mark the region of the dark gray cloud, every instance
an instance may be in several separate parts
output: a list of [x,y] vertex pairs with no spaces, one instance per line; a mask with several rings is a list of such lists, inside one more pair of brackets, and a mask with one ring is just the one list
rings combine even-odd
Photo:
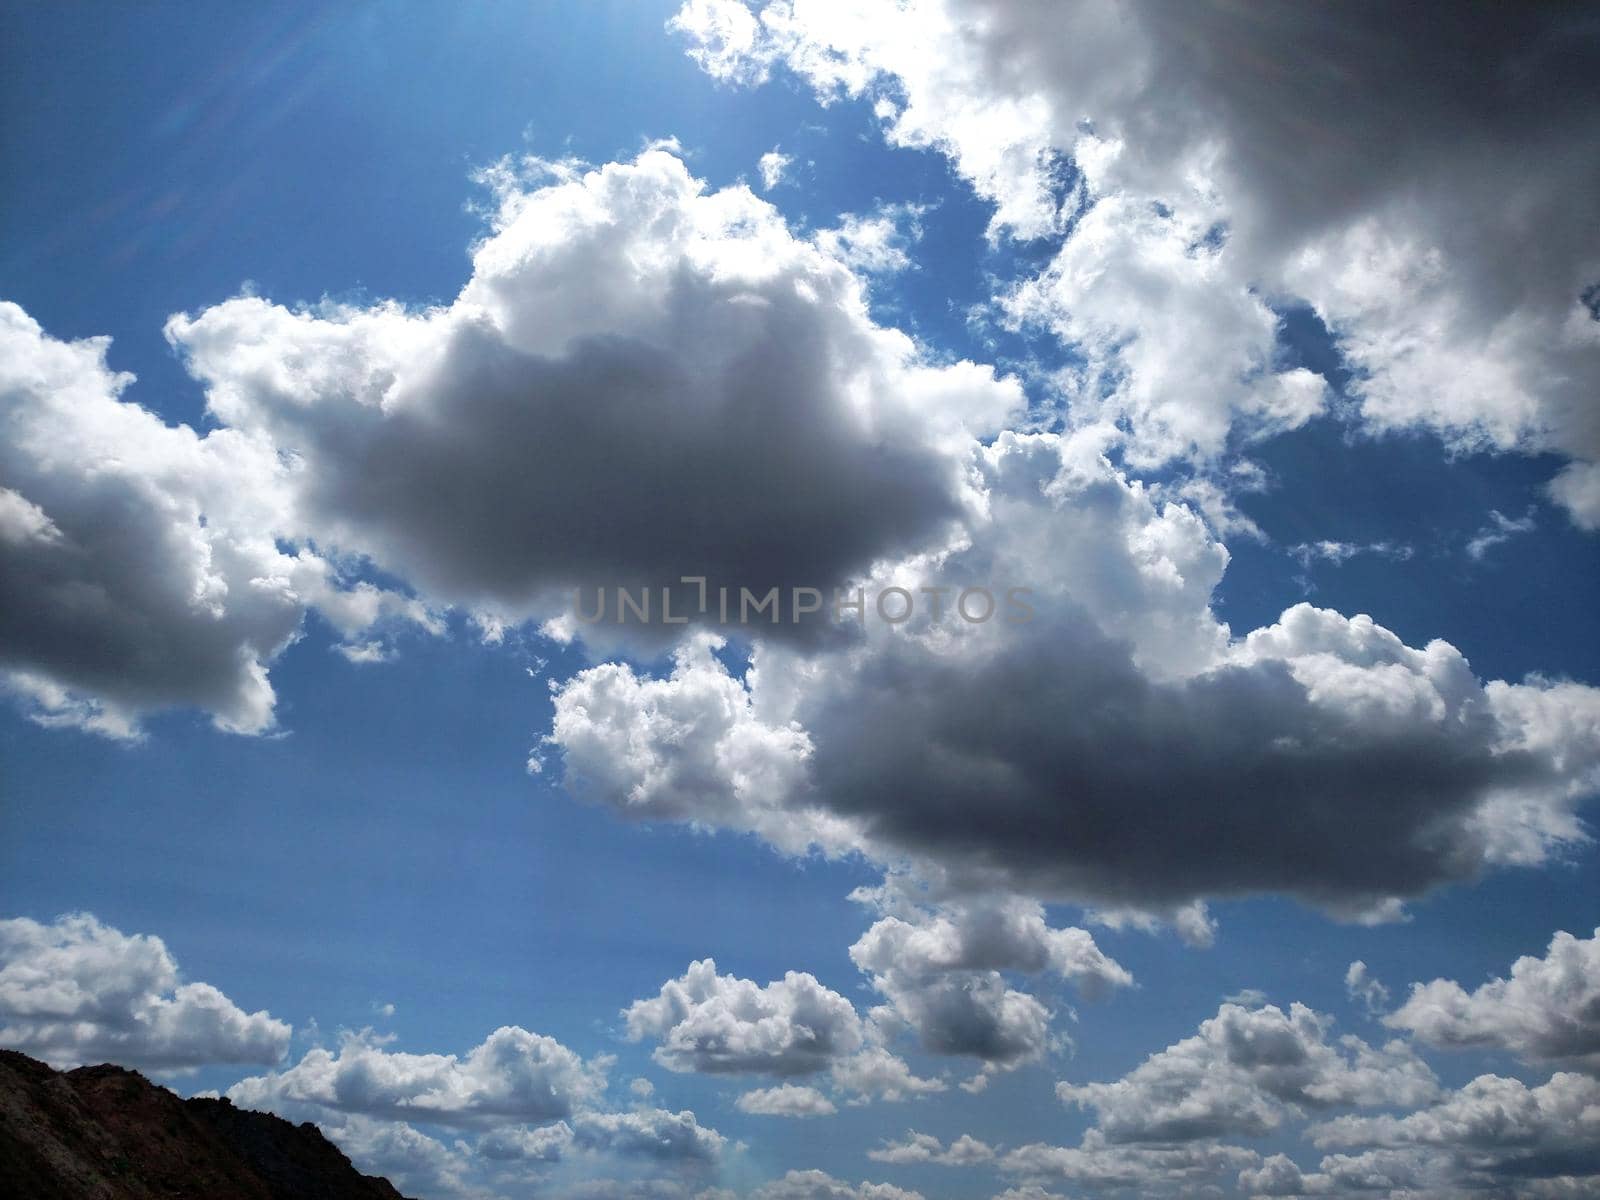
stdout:
[[[863,1019],[849,1000],[805,973],[793,971],[765,985],[718,972],[712,959],[692,963],[682,977],[665,982],[656,996],[636,1001],[622,1012],[628,1039],[657,1041],[653,1056],[660,1065],[677,1072],[790,1079],[827,1072],[836,1092],[853,1105],[877,1101],[900,1101],[947,1089],[944,1080],[916,1077],[906,1062],[881,1044],[887,1031],[882,1020]],[[834,1104],[814,1088],[785,1084],[744,1094],[737,1105],[744,1111],[772,1115],[820,1115],[834,1111]],[[1022,997],[1045,1022],[1049,1015],[1030,998]],[[888,1015],[879,1009],[871,1018]]]
[[849,1103],[860,1104],[875,1100],[897,1102],[946,1091],[948,1086],[944,1079],[917,1077],[905,1061],[880,1045],[870,1045],[859,1053],[840,1060],[832,1066],[830,1074],[835,1086],[850,1097]]
[[816,796],[860,824],[867,838],[938,862],[977,881],[993,877],[1037,893],[1123,903],[1179,903],[1195,897],[1265,891],[1294,893],[1330,907],[1366,907],[1476,874],[1488,858],[1487,833],[1474,818],[1495,789],[1537,782],[1552,769],[1527,754],[1496,754],[1490,715],[1462,712],[1458,722],[1383,725],[1318,704],[1285,660],[1229,665],[1181,684],[1151,681],[1136,668],[1125,646],[1103,637],[1083,612],[1038,621],[1029,636],[979,663],[944,658],[908,643],[894,645],[849,681],[848,706],[836,694],[805,724],[817,748],[812,775]]
[[887,1141],[880,1147],[868,1152],[868,1157],[875,1161],[897,1164],[930,1163],[948,1166],[974,1166],[992,1161],[995,1156],[994,1148],[982,1141],[967,1135],[957,1136],[947,1147],[934,1136],[909,1130],[901,1141],[892,1143]]
[[1337,1108],[1415,1106],[1433,1101],[1440,1091],[1433,1072],[1400,1040],[1376,1048],[1352,1036],[1333,1038],[1331,1020],[1298,1003],[1286,1011],[1271,1005],[1250,1009],[1225,1002],[1215,1016],[1202,1022],[1197,1033],[1149,1057],[1128,1075],[1112,1083],[1059,1084],[1059,1099],[1095,1111],[1095,1129],[1110,1143],[1170,1144],[1235,1136],[1260,1136],[1278,1128],[1288,1118]]
[[718,974],[713,959],[692,963],[682,978],[666,982],[656,997],[635,1001],[623,1014],[629,1039],[651,1038],[660,1042],[653,1056],[663,1067],[682,1072],[800,1076],[823,1070],[864,1048],[866,1031],[851,1002],[805,973],[790,972],[782,979],[762,986],[748,980]]

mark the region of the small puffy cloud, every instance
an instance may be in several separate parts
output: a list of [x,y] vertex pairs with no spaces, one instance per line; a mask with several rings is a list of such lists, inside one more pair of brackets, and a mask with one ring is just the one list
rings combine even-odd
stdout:
[[923,1049],[935,1054],[973,1057],[996,1069],[1007,1069],[1036,1060],[1051,1048],[1051,1011],[1034,996],[1008,986],[998,972],[969,972],[928,976],[876,976],[875,985],[889,997],[893,1018],[915,1033]]
[[1252,1010],[1224,1003],[1215,1016],[1201,1023],[1198,1034],[1159,1051],[1116,1083],[1058,1084],[1057,1095],[1065,1102],[1095,1111],[1097,1129],[1110,1143],[1175,1143],[1238,1135],[1259,1136],[1278,1128],[1287,1117],[1339,1107],[1426,1103],[1439,1095],[1437,1079],[1402,1041],[1375,1048],[1352,1036],[1329,1038],[1330,1020],[1297,1003],[1286,1013],[1274,1005]]
[[24,1051],[63,1068],[104,1061],[157,1070],[185,1069],[211,1064],[273,1064],[288,1050],[292,1027],[263,1011],[247,1013],[209,983],[181,983],[177,964],[160,937],[124,934],[87,914],[73,914],[47,924],[24,918],[0,920],[0,1045]]
[[923,206],[911,204],[883,204],[868,214],[846,214],[837,226],[818,230],[812,240],[826,252],[851,266],[858,273],[870,276],[905,271],[913,265],[906,247],[922,237],[920,218],[926,210]]
[[1046,924],[1042,907],[1033,901],[999,897],[952,904],[935,913],[908,907],[905,916],[888,915],[877,921],[849,951],[854,963],[873,977],[874,986],[889,999],[894,1021],[914,1031],[924,1048],[936,1053],[974,1056],[995,1067],[1007,1067],[1039,1057],[1049,1046],[1049,1010],[1033,997],[1007,986],[1000,971],[1051,972],[1075,983],[1087,994],[1095,995],[1132,982],[1130,974],[1100,951],[1089,934],[1081,929],[1052,929]]
[[1565,932],[1556,932],[1544,957],[1524,956],[1513,962],[1509,977],[1490,980],[1469,993],[1456,981],[1441,979],[1413,984],[1405,1004],[1383,1019],[1386,1026],[1407,1031],[1427,1045],[1446,1048],[1494,1048],[1509,1051],[1526,1062],[1553,1063],[1600,1074],[1600,933],[1599,928],[1586,940]]
[[866,1038],[863,1023],[848,999],[822,985],[810,974],[794,972],[764,986],[729,975],[719,975],[713,959],[693,962],[682,977],[666,982],[656,997],[636,1001],[623,1012],[627,1035],[633,1041],[651,1038],[659,1042],[652,1057],[672,1071],[732,1074],[808,1075],[822,1070],[862,1049]]
[[748,1114],[800,1118],[832,1115],[838,1110],[833,1102],[814,1087],[792,1084],[785,1084],[772,1088],[754,1090],[740,1094],[735,1107]]
[[512,1122],[543,1122],[571,1116],[578,1108],[595,1103],[604,1090],[604,1063],[587,1062],[553,1039],[513,1026],[499,1028],[464,1056],[388,1051],[371,1035],[347,1034],[337,1050],[312,1049],[296,1064],[284,1070],[241,1080],[226,1092],[229,1098],[242,1106],[274,1110],[310,1106],[395,1120],[409,1120],[477,1128]]
[[1051,973],[1072,983],[1090,997],[1133,983],[1131,974],[1100,950],[1087,930],[1049,927],[1041,904],[1019,897],[983,897],[948,904],[933,912],[912,910],[909,919],[894,915],[882,917],[850,948],[851,959],[865,971],[878,975],[897,973],[919,976],[959,971],[1009,970],[1032,974]]
[[991,1146],[968,1135],[960,1135],[946,1147],[937,1137],[908,1130],[904,1138],[897,1142],[888,1142],[868,1152],[868,1157],[875,1161],[894,1164],[917,1164],[924,1163],[949,1166],[968,1166],[984,1164],[994,1160],[996,1151]]
[[751,1200],[923,1200],[921,1193],[882,1183],[867,1183],[851,1184],[837,1179],[820,1170],[791,1170],[780,1179],[763,1184],[754,1190]]
[[674,1113],[661,1109],[642,1109],[628,1112],[587,1112],[578,1114],[573,1121],[574,1142],[579,1148],[607,1153],[615,1156],[678,1164],[717,1162],[726,1144],[726,1139],[716,1131],[700,1125],[693,1112],[685,1110]]
[[1482,528],[1466,544],[1466,552],[1473,560],[1482,560],[1493,547],[1508,541],[1513,537],[1531,532],[1537,526],[1531,513],[1519,519],[1509,518],[1497,510],[1490,510],[1490,523]]
[[[1169,1145],[1112,1144],[1099,1130],[1090,1129],[1077,1147],[1033,1143],[1003,1153],[998,1164],[1002,1171],[1031,1180],[1060,1182],[1093,1195],[1130,1195],[1140,1197],[1170,1193],[1193,1194],[1204,1188],[1216,1189],[1219,1181],[1257,1164],[1260,1156],[1254,1151],[1213,1141],[1182,1142]],[[1049,1193],[1036,1183],[1006,1194],[1016,1200],[1049,1200]]]
[[770,191],[782,182],[788,169],[794,162],[793,156],[785,154],[776,148],[761,155],[758,161],[758,168],[763,190]]
[[1346,992],[1351,999],[1359,1001],[1370,1012],[1375,1013],[1385,1008],[1389,1001],[1389,989],[1372,975],[1364,962],[1358,960],[1351,963],[1347,969],[1345,977]]
[[870,1046],[861,1052],[836,1062],[831,1069],[831,1076],[836,1088],[856,1096],[852,1103],[866,1103],[874,1100],[895,1102],[945,1091],[948,1087],[942,1079],[917,1077],[905,1061],[881,1046]]

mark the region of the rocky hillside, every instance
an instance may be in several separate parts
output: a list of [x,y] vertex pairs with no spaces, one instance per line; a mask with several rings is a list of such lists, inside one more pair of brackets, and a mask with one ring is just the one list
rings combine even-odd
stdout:
[[276,1116],[238,1109],[227,1100],[183,1099],[134,1072],[106,1064],[61,1073],[20,1053],[0,1050],[0,1196],[44,1200],[150,1200],[184,1197],[202,1200],[405,1200],[387,1180],[359,1174],[346,1157],[311,1123],[295,1125]]

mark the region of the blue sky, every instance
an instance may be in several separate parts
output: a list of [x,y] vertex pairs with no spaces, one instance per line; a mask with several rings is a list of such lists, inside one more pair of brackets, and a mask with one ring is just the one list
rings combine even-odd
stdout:
[[[734,59],[690,57],[735,27],[686,21],[669,31],[676,3],[284,6],[269,11],[13,6],[3,18],[8,68],[0,79],[0,294],[38,324],[29,348],[107,336],[106,364],[138,379],[107,403],[147,408],[166,424],[271,440],[312,479],[263,531],[267,555],[320,554],[340,590],[364,582],[387,597],[382,615],[358,629],[304,590],[291,614],[292,634],[246,631],[270,676],[270,714],[245,733],[214,679],[176,682],[154,663],[176,642],[117,659],[121,682],[95,690],[95,630],[48,631],[38,614],[60,601],[19,586],[6,594],[8,703],[0,710],[0,1013],[10,1043],[64,1063],[86,1060],[19,1000],[25,970],[99,944],[104,963],[127,953],[126,935],[160,938],[185,979],[291,1026],[265,1060],[223,1044],[189,1050],[176,1074],[136,1037],[116,1045],[183,1091],[258,1085],[240,1098],[320,1121],[366,1170],[391,1174],[408,1195],[695,1194],[922,1197],[1309,1192],[1345,1186],[1323,1153],[1381,1153],[1394,1191],[1504,1194],[1463,1166],[1472,1148],[1317,1133],[1317,1122],[1440,1111],[1482,1074],[1553,1087],[1552,1071],[1582,1087],[1600,1060],[1591,1002],[1586,1016],[1560,1010],[1600,993],[1600,866],[1583,829],[1600,761],[1596,515],[1551,486],[1559,472],[1592,470],[1597,341],[1542,292],[1571,224],[1551,217],[1510,267],[1460,250],[1501,213],[1490,199],[1439,210],[1433,229],[1387,194],[1473,193],[1502,149],[1492,129],[1469,129],[1447,81],[1393,137],[1447,149],[1399,179],[1373,154],[1374,185],[1341,210],[1298,228],[1273,206],[1301,184],[1260,167],[1274,133],[1237,118],[1222,84],[1197,106],[1237,159],[1221,159],[1213,191],[1223,200],[1171,192],[1183,164],[1124,175],[1095,163],[1083,127],[1136,146],[1141,116],[1160,121],[1160,92],[1073,91],[1045,51],[990,79],[950,42],[900,53],[912,31],[886,17],[870,35],[772,24]],[[516,540],[454,514],[441,542],[316,474],[360,472],[341,441],[297,413],[331,411],[348,394],[313,382],[290,408],[242,364],[253,350],[313,363],[317,348],[273,349],[269,303],[345,329],[392,298],[399,338],[431,338],[425,310],[443,311],[488,262],[470,257],[486,238],[523,236],[476,175],[510,155],[584,166],[522,167],[511,201],[554,193],[607,163],[638,193],[701,180],[699,196],[748,185],[774,255],[812,286],[858,287],[861,310],[848,299],[803,336],[844,339],[840,357],[883,353],[873,420],[889,445],[944,463],[932,405],[919,399],[971,361],[962,455],[1036,430],[1067,463],[1082,445],[1103,474],[1077,501],[1011,497],[999,467],[984,486],[1044,552],[1030,585],[1063,604],[1029,653],[1057,682],[1018,684],[1028,714],[977,755],[990,764],[1013,752],[1018,806],[953,785],[948,797],[885,729],[882,763],[849,730],[893,711],[870,689],[898,652],[873,633],[861,644],[869,666],[852,675],[829,652],[734,630],[717,657],[675,676],[669,644],[562,640],[542,575],[518,595],[450,574]],[[1036,861],[1015,853],[1009,825],[1037,819],[1040,846],[1060,834],[1054,811],[1083,781],[1056,756],[1095,753],[1074,722],[1103,719],[1083,679],[1133,645],[1140,687],[1198,687],[1195,680],[1294,678],[1284,721],[1311,741],[1333,723],[1317,775],[1291,779],[1270,820],[1256,826],[1249,761],[1260,767],[1242,714],[1238,762],[1217,767],[1198,712],[1134,807],[1096,809],[1082,820],[1162,822],[1220,806],[1187,851],[1134,852],[1106,883],[1091,832]],[[1117,1125],[1109,1103],[1063,1104],[1056,1086],[1119,1081],[1220,1013],[1273,1023],[1296,1002],[1332,1019],[1321,1047],[1400,1040],[1384,1071],[1429,1074],[1431,1091],[1409,1098],[1388,1078],[1329,1107],[1243,1077],[1237,1093],[1189,1098],[1222,1113],[1206,1136],[1145,1131],[1110,1138],[1131,1156],[1117,1179],[1053,1172],[1015,1152],[1027,1146],[1096,1147]],[[559,1163],[508,1165],[484,1154],[485,1115],[409,1118],[434,1149],[407,1158],[378,1136],[393,1118],[341,1093],[310,1099],[279,1082],[314,1048],[371,1028],[366,1051],[464,1056],[502,1025],[549,1036],[584,1060],[615,1056],[601,1093],[582,1092],[563,1110],[499,1123],[579,1131]],[[804,971],[855,1009],[872,1044],[943,1087],[909,1099],[849,1090],[832,1069],[795,1072],[779,1058],[745,1071],[668,1064],[687,1026],[630,1032],[625,1008],[713,957],[721,974],[761,985]],[[753,716],[730,734],[779,738],[792,717],[815,743],[806,778],[821,793],[783,792],[780,755],[763,798],[692,763],[669,795],[605,754],[604,680],[637,737],[659,710],[693,730],[650,746],[663,771],[713,717],[694,707],[704,688],[732,685]],[[1086,931],[1130,979],[1095,1000],[1097,971],[948,962],[866,968],[850,950],[879,921],[959,928],[986,904]],[[680,303],[679,293],[631,275],[601,300],[575,288],[605,274],[610,244],[655,236],[625,225],[634,210],[607,192],[620,232],[572,234],[589,262],[532,315],[538,325],[590,319],[596,356],[632,337],[705,385],[694,360],[699,315],[633,317],[640,306]],[[1579,999],[1543,991],[1532,966],[1525,1000],[1579,1025],[1560,1054],[1497,1024],[1492,994],[1453,1033],[1406,1006],[1407,987],[1446,979],[1470,995],[1564,931],[1581,941]],[[1049,1011],[1049,1037],[1010,1058],[937,1028],[939,988],[1010,988]],[[1432,251],[1455,308],[1403,272],[1395,280],[1317,276],[1279,244],[1333,256],[1343,231],[1376,227]],[[98,478],[73,432],[20,436],[0,484],[73,535],[71,464]],[[1225,207],[1229,231],[1205,271],[1148,243],[1091,242],[1091,219],[1165,206],[1198,229]],[[1206,405],[1236,338],[1264,353],[1214,441],[1172,449],[1170,409]],[[1402,764],[1393,808],[1420,807],[1406,835],[1425,851],[1358,857],[1372,804],[1361,760]],[[1564,126],[1528,150],[1530,203],[1564,218],[1583,134]],[[634,1114],[641,1128],[690,1109],[716,1153],[643,1155],[602,1127],[607,1114]],[[1013,179],[983,173],[984,142],[1021,148],[1045,175],[1054,208],[1045,229],[1005,216],[1028,192]],[[1370,642],[1340,650],[1357,613],[1416,649],[1448,641],[1470,664],[1471,687]],[[570,490],[653,470],[650,446],[573,446]],[[907,259],[898,270],[813,239],[850,215],[880,217]],[[996,1149],[970,1169],[883,1157],[911,1129],[951,1143],[964,1133]],[[1298,804],[1351,804],[1349,847],[1290,849]],[[837,1111],[806,1120],[741,1111],[736,1100],[784,1082],[825,1093]],[[1240,659],[1249,632],[1305,601],[1328,614],[1326,629]],[[958,712],[1006,711],[981,662],[932,675]],[[501,521],[531,544],[567,545],[548,504],[507,491]],[[20,368],[5,383],[8,412],[44,411],[58,377]],[[1319,390],[1315,414],[1272,409],[1262,381],[1299,373]],[[862,510],[880,572],[918,547],[902,527]],[[795,418],[747,428],[730,419],[725,463],[770,461],[755,442]],[[839,462],[839,495],[857,482],[852,449],[779,462],[799,479]],[[1360,706],[1405,675],[1407,687],[1439,687],[1384,720]],[[1133,566],[1167,554],[1199,600],[1175,600]],[[1470,336],[1496,347],[1517,386],[1497,391],[1463,348]],[[926,494],[922,460],[883,467],[882,496]],[[1018,87],[1044,102],[1049,119],[1018,133],[1002,102]],[[1539,715],[1520,725],[1480,685],[1508,680]],[[1345,986],[1356,960],[1389,989],[1370,1007]],[[1380,334],[1414,316],[1428,352],[1399,352]],[[1006,297],[1033,281],[1046,297],[1028,319],[1008,319]],[[822,675],[767,724],[775,682]],[[843,844],[815,833],[807,795],[851,829]],[[1195,312],[1246,314],[1172,329],[1163,295]],[[1128,53],[1159,63],[1176,34],[1148,29]],[[1203,1151],[1227,1162],[1186,1176],[1159,1156]],[[579,253],[534,231],[552,279]],[[1004,569],[1029,557],[958,549],[950,561]],[[1305,853],[1304,887],[1254,861]],[[902,330],[917,340],[914,363],[862,330]],[[753,380],[803,413],[814,402],[780,377]],[[792,157],[776,187],[760,183],[760,156],[776,149]],[[1187,378],[1192,393],[1149,400],[1143,379]],[[872,68],[839,84],[807,52]],[[1322,113],[1323,128],[1359,140],[1361,114]],[[199,530],[242,520],[204,493]],[[680,166],[635,157],[656,139],[674,138]],[[1269,1186],[1261,1165],[1285,1153],[1298,1181]],[[1133,279],[1131,307],[1081,281]],[[606,521],[650,528],[660,497]],[[1044,28],[1035,37],[1087,44],[1104,31]],[[580,405],[611,376],[583,376],[562,402]],[[44,559],[18,557],[15,578],[55,579]],[[1539,1130],[1540,1147],[1582,1141],[1567,1125]],[[1493,799],[1521,796],[1523,816],[1485,815]],[[1197,33],[1219,47],[1242,32],[1224,21]],[[141,609],[128,621],[137,639],[167,618]],[[861,901],[887,872],[909,891]],[[1573,59],[1595,54],[1593,35],[1569,30]],[[960,27],[968,50],[1005,24]],[[122,582],[84,567],[115,604]],[[714,309],[708,327],[737,328],[735,309]],[[785,362],[781,347],[751,349],[749,362]],[[128,678],[145,666],[163,681],[144,692]],[[1211,933],[1183,935],[1197,902]],[[1233,1081],[1238,1064],[1211,1064],[1206,1079]],[[1428,703],[1477,705],[1446,721]],[[626,557],[587,578],[623,580]],[[89,929],[56,923],[65,913],[93,913]],[[515,347],[555,362],[577,350]],[[1244,1107],[1259,1103],[1275,1115],[1253,1127]],[[994,397],[1022,397],[997,424]],[[418,451],[414,485],[425,492],[428,460]]]

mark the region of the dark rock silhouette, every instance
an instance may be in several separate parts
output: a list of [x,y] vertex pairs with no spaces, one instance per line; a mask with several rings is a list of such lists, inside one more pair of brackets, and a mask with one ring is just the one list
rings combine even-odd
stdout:
[[274,1115],[238,1109],[225,1099],[184,1099],[127,1069],[104,1064],[61,1073],[18,1052],[0,1050],[0,1197],[37,1200],[405,1200],[387,1180],[360,1174],[338,1149],[309,1121],[297,1126]]

